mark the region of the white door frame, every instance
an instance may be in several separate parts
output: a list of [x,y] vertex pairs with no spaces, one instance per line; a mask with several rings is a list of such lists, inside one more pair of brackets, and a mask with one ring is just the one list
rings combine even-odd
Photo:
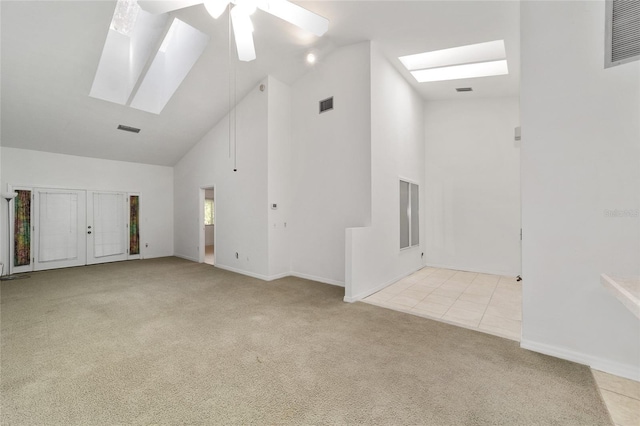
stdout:
[[[204,209],[205,191],[212,188],[214,192],[214,204],[217,211],[217,203],[215,200],[217,192],[215,184],[205,185],[199,187],[199,195],[198,199],[199,207],[198,224],[199,246],[199,256],[198,263],[204,263],[205,257],[205,236],[204,213]],[[217,240],[218,232],[214,230],[214,265],[216,264]]]

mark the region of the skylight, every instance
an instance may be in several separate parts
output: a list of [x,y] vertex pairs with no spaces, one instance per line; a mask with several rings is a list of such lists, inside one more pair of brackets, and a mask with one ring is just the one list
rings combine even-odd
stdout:
[[209,37],[205,34],[176,18],[173,22],[160,48],[146,74],[130,106],[137,109],[159,114],[173,95],[202,53],[209,41]]
[[398,58],[418,82],[427,82],[473,78],[508,74],[508,69],[504,44],[503,40],[488,42],[405,56]]
[[[177,89],[203,51],[209,41],[209,37],[185,23],[175,19],[167,31],[169,19],[168,14],[153,14],[141,9],[135,0],[118,0],[116,5],[103,50],[90,93],[92,97],[154,113],[159,114]],[[143,72],[152,58],[153,62],[143,77]],[[162,36],[166,31],[166,35],[157,52]],[[137,93],[133,90],[139,85]]]
[[430,82],[461,79],[473,78],[508,74],[507,63],[505,59],[500,61],[484,62],[453,66],[412,71],[411,74],[415,77],[418,82]]
[[135,0],[118,0],[114,13],[110,27],[110,29],[114,30],[125,36],[130,36],[131,32],[133,31],[140,8]]

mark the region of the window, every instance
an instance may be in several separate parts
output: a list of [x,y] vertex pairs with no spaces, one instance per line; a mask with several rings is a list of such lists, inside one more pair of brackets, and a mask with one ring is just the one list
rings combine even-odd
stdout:
[[419,245],[419,185],[403,180],[400,180],[400,242],[400,249],[403,249]]
[[207,225],[214,225],[214,200],[212,199],[205,199],[204,208],[204,224]]

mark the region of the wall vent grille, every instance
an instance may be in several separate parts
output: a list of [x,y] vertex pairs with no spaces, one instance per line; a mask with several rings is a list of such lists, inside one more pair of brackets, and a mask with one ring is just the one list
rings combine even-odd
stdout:
[[332,97],[319,101],[319,113],[322,113],[331,110],[333,110],[333,97]]
[[640,1],[636,0],[608,0],[606,6],[605,67],[615,66],[640,59]]
[[132,127],[130,126],[122,125],[118,125],[117,129],[120,130],[126,131],[128,132],[139,133],[141,129]]

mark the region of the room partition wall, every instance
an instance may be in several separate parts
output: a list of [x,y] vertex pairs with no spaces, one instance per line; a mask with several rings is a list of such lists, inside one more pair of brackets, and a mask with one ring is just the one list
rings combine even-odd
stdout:
[[12,212],[11,246],[12,272],[17,273],[109,262],[140,258],[140,195],[126,192],[93,191],[45,188],[13,187],[11,190],[17,193]]

